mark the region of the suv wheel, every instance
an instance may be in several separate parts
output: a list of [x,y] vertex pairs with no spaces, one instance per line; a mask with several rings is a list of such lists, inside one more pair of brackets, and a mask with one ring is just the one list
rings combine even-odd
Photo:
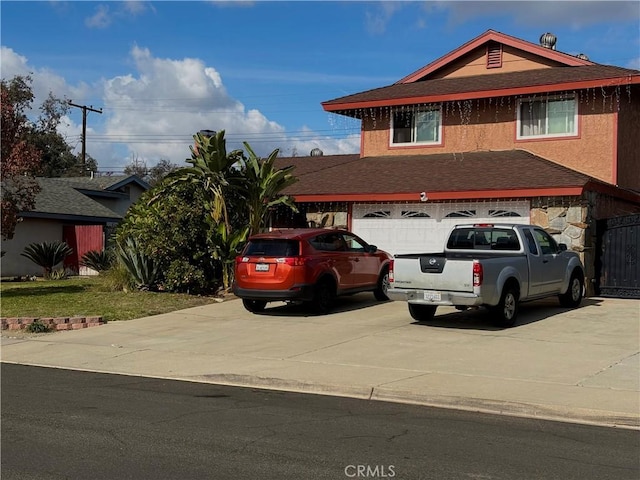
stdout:
[[382,271],[378,280],[377,288],[373,292],[376,299],[380,301],[384,301],[389,300],[387,293],[390,286],[389,277],[389,268],[385,267]]
[[257,313],[262,312],[265,308],[267,302],[266,301],[258,300],[253,300],[243,299],[242,301],[244,306],[246,310],[253,313]]
[[314,296],[311,305],[315,312],[321,314],[326,314],[330,312],[333,306],[336,295],[335,289],[331,281],[325,280],[321,280],[315,287]]

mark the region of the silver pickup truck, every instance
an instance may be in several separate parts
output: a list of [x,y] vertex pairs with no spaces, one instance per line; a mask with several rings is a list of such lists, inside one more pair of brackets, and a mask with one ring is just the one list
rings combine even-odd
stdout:
[[390,267],[388,296],[393,300],[407,301],[410,314],[417,321],[427,321],[432,319],[438,306],[454,306],[462,311],[470,307],[489,307],[494,323],[502,327],[509,327],[515,324],[519,303],[551,296],[558,296],[562,306],[579,307],[584,291],[584,269],[579,257],[575,252],[568,251],[565,244],[559,244],[544,229],[533,225],[499,224],[458,225],[451,231],[443,253],[396,254]]

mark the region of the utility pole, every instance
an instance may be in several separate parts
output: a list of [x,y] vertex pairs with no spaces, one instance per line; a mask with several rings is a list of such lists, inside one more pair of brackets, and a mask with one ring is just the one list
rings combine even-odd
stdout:
[[82,142],[82,154],[81,152],[82,160],[82,170],[84,175],[86,163],[86,126],[87,112],[89,111],[98,113],[102,115],[102,109],[95,109],[91,106],[79,105],[75,104],[70,100],[68,100],[68,104],[73,107],[81,108],[83,112]]

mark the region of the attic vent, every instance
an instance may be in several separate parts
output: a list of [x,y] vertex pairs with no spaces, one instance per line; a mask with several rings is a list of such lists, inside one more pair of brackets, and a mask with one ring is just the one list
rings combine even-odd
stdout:
[[322,150],[318,148],[311,149],[310,156],[323,156],[323,152]]
[[556,50],[556,47],[557,37],[551,33],[544,33],[540,38],[540,45],[545,48],[551,49],[552,50]]
[[498,43],[490,43],[487,47],[487,68],[500,68],[502,65],[502,44]]
[[577,56],[577,58],[584,60],[589,60],[589,58],[586,54],[582,53],[579,53]]

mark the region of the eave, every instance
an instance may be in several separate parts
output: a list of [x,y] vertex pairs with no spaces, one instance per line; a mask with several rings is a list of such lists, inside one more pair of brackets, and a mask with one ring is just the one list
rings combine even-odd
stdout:
[[597,88],[615,87],[625,85],[640,84],[640,75],[628,75],[630,76],[572,82],[564,82],[560,83],[517,87],[500,89],[471,91],[438,95],[417,96],[356,102],[322,104],[323,109],[328,112],[339,112],[345,114],[345,111],[369,108],[376,108],[435,103],[513,96],[524,96],[543,93],[549,93]]
[[[429,201],[469,200],[482,199],[498,199],[531,198],[545,196],[581,196],[584,190],[583,186],[570,187],[531,189],[493,190],[483,190],[426,192]],[[390,193],[382,194],[378,193],[364,194],[294,195],[294,199],[298,203],[347,202],[419,202],[421,192],[406,192],[404,193]]]

